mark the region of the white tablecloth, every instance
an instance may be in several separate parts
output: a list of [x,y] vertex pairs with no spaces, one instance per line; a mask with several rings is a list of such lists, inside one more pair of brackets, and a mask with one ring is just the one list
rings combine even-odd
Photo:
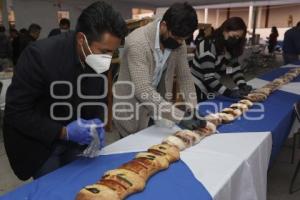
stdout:
[[[199,144],[181,152],[181,158],[189,167],[195,176],[206,188],[211,195],[216,200],[266,200],[267,173],[272,144],[271,134],[267,132],[263,133],[248,133],[216,134],[205,139]],[[104,148],[100,154],[112,154],[126,152],[144,151],[152,145],[161,143],[162,139],[178,130],[177,126],[171,129],[153,126],[122,139]]]

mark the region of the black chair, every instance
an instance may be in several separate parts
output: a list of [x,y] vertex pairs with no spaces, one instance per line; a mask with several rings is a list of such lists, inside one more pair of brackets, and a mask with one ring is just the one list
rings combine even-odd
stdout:
[[[300,170],[300,160],[299,160],[294,173],[290,184],[289,190],[290,194],[291,194],[299,190],[300,190],[300,188],[293,190],[295,181]],[[300,136],[300,129],[294,134],[293,141],[292,158],[292,163],[294,162],[294,158],[297,145],[297,137]],[[300,102],[294,104],[294,111],[297,119],[300,123]]]
[[[294,161],[295,153],[297,146],[297,137],[300,136],[300,129],[297,129],[299,130],[295,133],[294,134],[293,138],[292,151],[291,162],[293,165]],[[300,102],[296,103],[294,105],[294,111],[296,118],[298,121],[299,123],[300,121]]]

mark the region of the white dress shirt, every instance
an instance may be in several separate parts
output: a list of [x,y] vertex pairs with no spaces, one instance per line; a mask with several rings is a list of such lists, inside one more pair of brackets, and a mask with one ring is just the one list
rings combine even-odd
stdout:
[[161,79],[163,73],[166,68],[167,67],[166,62],[171,52],[171,50],[169,49],[164,49],[164,53],[160,48],[160,21],[157,26],[157,29],[155,43],[155,50],[154,55],[155,63],[156,67],[154,72],[152,85],[153,85],[156,89]]

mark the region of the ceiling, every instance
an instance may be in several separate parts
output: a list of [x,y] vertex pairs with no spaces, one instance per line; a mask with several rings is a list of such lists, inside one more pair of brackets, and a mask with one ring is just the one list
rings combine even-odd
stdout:
[[[176,2],[188,2],[193,5],[205,5],[218,4],[222,3],[222,4],[226,3],[241,2],[251,2],[251,0],[183,0],[185,1],[175,0],[119,0],[122,1],[127,2],[138,3],[150,6],[157,7],[166,7]],[[253,1],[267,1],[265,0],[252,0]]]

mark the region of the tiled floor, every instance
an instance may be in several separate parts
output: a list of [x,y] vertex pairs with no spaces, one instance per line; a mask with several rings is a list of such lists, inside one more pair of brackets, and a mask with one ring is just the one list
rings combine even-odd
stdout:
[[[288,193],[289,187],[290,182],[295,169],[297,163],[300,159],[300,149],[297,150],[296,155],[295,163],[293,164],[290,163],[291,149],[291,140],[290,140],[286,142],[288,146],[284,146],[276,160],[276,163],[272,167],[269,172],[268,177],[268,200],[299,200],[300,198],[300,190],[294,193],[292,195]],[[295,184],[295,188],[299,188],[300,189],[300,171],[299,174],[296,180]]]
[[[5,154],[1,155],[0,158],[0,195],[17,187],[25,183],[27,183],[19,180],[17,178],[14,174],[10,167],[7,157]],[[1,148],[4,146],[3,143],[0,143]],[[27,182],[29,182],[28,180]]]

